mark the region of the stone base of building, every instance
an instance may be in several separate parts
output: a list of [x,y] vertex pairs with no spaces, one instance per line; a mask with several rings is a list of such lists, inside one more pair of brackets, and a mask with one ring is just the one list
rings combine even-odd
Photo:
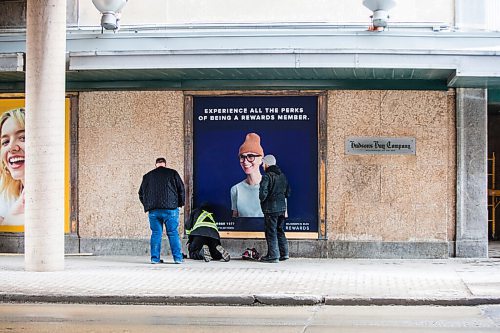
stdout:
[[[289,240],[290,257],[320,258],[357,258],[380,259],[442,259],[454,256],[454,242],[390,242],[307,240]],[[96,255],[120,255],[149,256],[149,239],[126,239],[80,238],[73,235],[67,235],[65,239],[65,250],[67,254],[90,253]],[[235,258],[240,256],[246,248],[255,248],[264,255],[267,247],[264,239],[223,239],[222,244]],[[0,234],[0,253],[24,253],[24,238],[22,234]],[[168,240],[164,240],[163,248],[169,255]],[[187,239],[183,239],[183,245],[185,250]]]
[[[0,233],[0,253],[24,253],[24,233]],[[79,241],[77,235],[65,235],[65,253],[79,253]]]
[[[349,241],[311,240],[290,240],[289,245],[290,257],[296,257],[319,258],[358,258],[381,259],[440,259],[449,257],[448,242],[371,242]],[[264,240],[255,240],[223,239],[223,245],[232,253],[242,253],[246,247],[254,247],[264,255],[267,248]]]
[[479,240],[456,240],[456,257],[467,258],[475,258],[475,257],[479,258],[488,256],[488,242]]
[[0,233],[0,253],[24,253],[24,234],[10,233]]

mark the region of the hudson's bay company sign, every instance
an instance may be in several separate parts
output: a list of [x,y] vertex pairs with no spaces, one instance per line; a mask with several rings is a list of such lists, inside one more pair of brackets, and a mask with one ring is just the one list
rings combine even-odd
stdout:
[[416,150],[416,143],[415,138],[409,137],[397,137],[393,138],[385,137],[348,137],[345,141],[345,152],[350,155],[367,154],[379,154],[402,155],[415,154]]

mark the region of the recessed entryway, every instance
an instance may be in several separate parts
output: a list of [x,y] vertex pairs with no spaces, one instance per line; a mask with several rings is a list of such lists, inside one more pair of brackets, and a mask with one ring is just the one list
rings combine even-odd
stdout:
[[489,257],[500,257],[500,173],[500,104],[489,104],[488,107],[488,228],[489,250]]

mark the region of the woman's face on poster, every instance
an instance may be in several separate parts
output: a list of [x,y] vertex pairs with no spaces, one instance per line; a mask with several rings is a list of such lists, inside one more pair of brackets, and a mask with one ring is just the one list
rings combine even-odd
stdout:
[[250,152],[246,153],[244,153],[239,156],[240,164],[241,167],[245,174],[251,174],[259,171],[259,166],[261,165],[263,157],[256,153]]
[[1,141],[0,155],[3,163],[6,167],[13,179],[24,181],[25,165],[25,130],[13,117],[9,117],[3,124],[0,130],[1,134]]

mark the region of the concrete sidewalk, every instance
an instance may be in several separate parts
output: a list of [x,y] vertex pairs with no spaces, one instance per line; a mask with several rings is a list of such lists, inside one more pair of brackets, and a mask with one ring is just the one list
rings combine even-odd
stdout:
[[168,257],[166,264],[150,265],[149,257],[111,256],[66,256],[66,270],[59,272],[24,272],[24,257],[20,255],[0,255],[0,302],[56,302],[79,303],[146,304],[175,304],[250,305],[255,304],[278,305],[309,305],[316,304],[341,305],[458,305],[500,304],[500,259],[392,260],[354,259],[315,259],[295,258],[276,264],[261,263],[234,259],[229,262],[204,262],[187,260],[181,265],[170,264]]

